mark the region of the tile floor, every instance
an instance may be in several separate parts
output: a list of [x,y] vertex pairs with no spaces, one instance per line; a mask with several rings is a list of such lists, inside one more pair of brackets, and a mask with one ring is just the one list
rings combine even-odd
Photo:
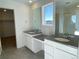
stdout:
[[3,49],[2,56],[1,54],[0,59],[44,59],[44,53],[45,52],[41,51],[36,54],[35,54],[28,49],[24,47],[19,49],[17,49],[13,47],[10,47]]

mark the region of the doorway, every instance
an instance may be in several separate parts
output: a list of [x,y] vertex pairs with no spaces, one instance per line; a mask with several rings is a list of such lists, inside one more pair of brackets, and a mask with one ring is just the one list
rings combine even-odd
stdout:
[[14,10],[10,9],[0,8],[0,33],[1,39],[2,49],[8,48],[11,47],[16,47],[16,38],[15,31],[15,27],[14,14]]

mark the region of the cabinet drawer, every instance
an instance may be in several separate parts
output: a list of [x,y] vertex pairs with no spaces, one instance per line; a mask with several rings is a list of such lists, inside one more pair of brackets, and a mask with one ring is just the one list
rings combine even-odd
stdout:
[[45,59],[54,59],[53,56],[50,55],[45,53]]
[[77,56],[75,56],[71,54],[64,51],[60,50],[56,48],[54,48],[54,59],[77,59]]
[[66,45],[56,42],[52,41],[46,39],[44,42],[44,43],[49,45],[50,46],[55,47],[64,51],[68,51],[67,52],[77,56],[77,48],[76,48]]
[[33,39],[29,37],[27,37],[27,42],[28,42],[32,43]]
[[50,46],[46,44],[44,44],[44,51],[49,54],[53,56],[54,51],[53,47]]

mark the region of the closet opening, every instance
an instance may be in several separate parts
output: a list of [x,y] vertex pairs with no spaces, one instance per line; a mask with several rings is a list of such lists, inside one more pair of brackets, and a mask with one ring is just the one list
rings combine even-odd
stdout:
[[1,41],[2,49],[10,48],[11,46],[11,48],[14,47],[16,48],[16,38],[15,29],[15,25],[14,14],[14,10],[10,9],[2,8],[0,8],[0,33]]

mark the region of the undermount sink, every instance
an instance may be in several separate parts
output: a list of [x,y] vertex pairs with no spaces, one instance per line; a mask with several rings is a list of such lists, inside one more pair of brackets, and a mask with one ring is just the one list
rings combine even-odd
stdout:
[[36,33],[34,32],[28,32],[31,34]]
[[55,40],[63,42],[69,42],[70,40],[63,38],[55,38]]
[[31,32],[26,32],[31,35],[36,35],[41,34],[41,32],[29,31]]

